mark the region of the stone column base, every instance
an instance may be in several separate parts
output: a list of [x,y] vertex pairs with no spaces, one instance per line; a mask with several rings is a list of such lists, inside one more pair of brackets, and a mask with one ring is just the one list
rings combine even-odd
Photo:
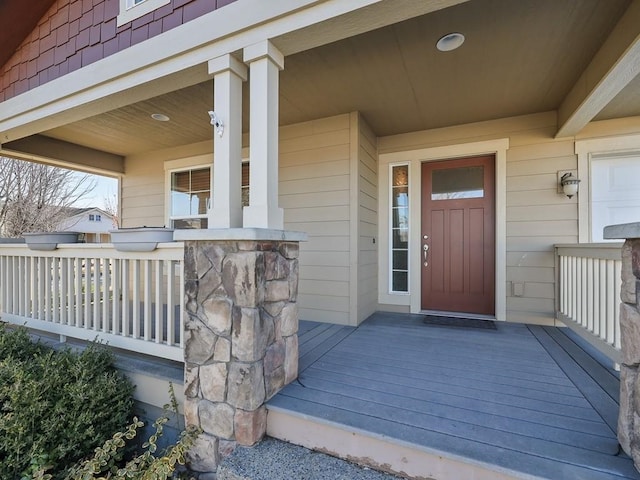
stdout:
[[233,451],[236,445],[254,445],[264,436],[266,429],[266,402],[281,389],[297,377],[298,357],[298,243],[298,241],[245,239],[200,240],[186,239],[184,267],[185,271],[185,399],[184,412],[187,425],[198,425],[203,431],[189,457],[190,467],[195,472],[214,472],[220,459]]

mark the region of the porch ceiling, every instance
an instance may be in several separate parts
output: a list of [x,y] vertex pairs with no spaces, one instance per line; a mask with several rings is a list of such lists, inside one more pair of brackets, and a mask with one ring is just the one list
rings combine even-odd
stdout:
[[[612,90],[602,108],[591,102],[589,80],[583,74],[593,67],[593,58],[600,54],[600,70],[614,64],[636,37],[635,33],[620,46],[610,44],[618,23],[633,2],[625,0],[473,0],[462,4],[323,46],[287,56],[281,76],[280,123],[284,125],[359,110],[378,136],[382,136],[565,108],[569,110],[568,124],[572,114],[586,106],[594,111],[590,118],[602,119],[640,115],[640,80],[632,80],[618,93]],[[119,155],[128,155],[207,140],[213,136],[207,113],[213,106],[212,81],[202,83],[43,132],[47,136]],[[443,53],[436,50],[435,43],[443,35],[455,31],[463,33],[467,40],[459,50]],[[163,113],[172,118],[170,122],[155,122],[149,116],[153,113]],[[245,132],[248,127],[248,90],[245,85]],[[567,106],[569,95],[578,107]]]

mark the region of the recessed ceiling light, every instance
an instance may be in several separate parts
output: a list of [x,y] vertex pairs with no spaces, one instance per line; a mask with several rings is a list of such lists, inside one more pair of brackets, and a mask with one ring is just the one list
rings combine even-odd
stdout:
[[151,114],[151,118],[157,121],[166,122],[170,120],[170,118],[166,115],[159,113],[153,113],[155,114]]
[[439,51],[445,52],[454,50],[460,47],[464,43],[465,39],[464,35],[457,32],[453,32],[443,36],[437,41],[436,46]]

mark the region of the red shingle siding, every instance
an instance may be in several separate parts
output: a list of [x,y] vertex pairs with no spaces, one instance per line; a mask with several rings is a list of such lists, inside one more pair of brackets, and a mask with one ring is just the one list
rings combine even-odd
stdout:
[[119,12],[119,0],[58,0],[42,18],[31,34],[27,37],[9,60],[0,70],[0,102],[6,100],[68,73],[90,64],[226,5],[237,0],[171,0],[171,3],[118,28],[115,21]]

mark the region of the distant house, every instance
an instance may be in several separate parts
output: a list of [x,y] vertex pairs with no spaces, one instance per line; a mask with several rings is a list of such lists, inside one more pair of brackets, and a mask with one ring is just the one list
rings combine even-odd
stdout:
[[84,234],[85,243],[106,243],[110,242],[110,234],[107,232],[116,228],[116,222],[113,216],[105,211],[95,207],[90,207],[86,208],[68,208],[69,215],[60,225],[59,230],[66,231],[76,231]]

